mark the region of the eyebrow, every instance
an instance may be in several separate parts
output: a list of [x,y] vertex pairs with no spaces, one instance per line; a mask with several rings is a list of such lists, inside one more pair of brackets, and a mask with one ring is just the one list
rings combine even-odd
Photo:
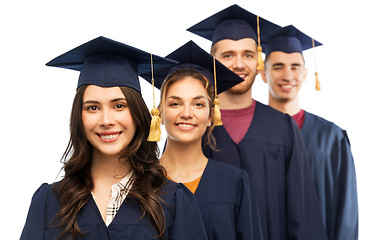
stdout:
[[[278,62],[280,63],[275,63],[271,66],[274,67],[279,66],[283,66],[286,64],[282,63]],[[299,67],[303,65],[299,63],[294,63],[289,66],[299,66]]]
[[[167,98],[168,99],[180,100],[183,98],[176,96],[173,95]],[[202,99],[202,98],[207,99],[206,97],[202,95],[199,95],[195,97],[194,96],[193,100],[197,100]]]
[[[238,51],[232,50],[228,50],[223,52],[222,51],[221,55],[228,54],[232,54]],[[239,52],[246,54],[244,53],[248,53],[255,54],[256,52],[252,50],[246,49]]]
[[284,66],[284,64],[282,63],[276,63],[272,64],[272,67]]
[[223,55],[235,53],[234,52],[233,50],[228,50],[223,52],[219,55]]
[[[95,100],[88,100],[84,102],[83,101],[83,105],[90,104],[100,104],[100,102]],[[114,98],[116,99],[111,99],[113,100],[109,101],[113,103],[121,101],[126,101],[126,98]]]
[[205,98],[203,99],[207,99],[205,96],[201,95],[194,97],[193,100],[199,100]]

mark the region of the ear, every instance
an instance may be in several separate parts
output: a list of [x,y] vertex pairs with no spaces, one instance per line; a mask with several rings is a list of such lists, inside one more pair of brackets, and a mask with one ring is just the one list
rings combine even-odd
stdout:
[[266,72],[265,71],[261,71],[261,77],[264,83],[267,83]]

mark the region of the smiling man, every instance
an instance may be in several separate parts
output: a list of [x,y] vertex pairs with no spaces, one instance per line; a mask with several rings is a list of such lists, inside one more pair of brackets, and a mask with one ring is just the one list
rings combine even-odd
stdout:
[[[326,240],[326,235],[321,218],[318,199],[310,172],[310,169],[305,152],[305,148],[298,128],[291,117],[252,99],[252,87],[258,71],[260,52],[260,42],[257,33],[257,16],[236,5],[232,5],[195,25],[188,30],[212,41],[211,54],[215,57],[224,65],[245,80],[218,95],[222,118],[223,126],[216,126],[213,131],[218,151],[211,151],[205,147],[204,154],[212,159],[232,164],[247,171],[252,177],[259,203],[261,222],[264,238],[268,240],[297,239]],[[259,22],[260,33],[265,34],[280,27],[260,17]],[[230,79],[217,78],[217,85],[222,84]]]
[[[293,116],[301,131],[307,150],[317,191],[319,196],[322,217],[327,231],[328,239],[335,240],[345,239],[354,240],[358,238],[358,209],[355,168],[348,138],[346,132],[337,126],[335,124],[301,109],[299,102],[299,92],[307,76],[307,72],[302,52],[303,51],[313,46],[312,39],[291,25],[273,32],[266,37],[268,44],[263,48],[266,54],[265,65],[265,72],[262,73],[263,80],[268,84],[269,90],[269,105],[278,110]],[[315,46],[323,45],[315,40]]]

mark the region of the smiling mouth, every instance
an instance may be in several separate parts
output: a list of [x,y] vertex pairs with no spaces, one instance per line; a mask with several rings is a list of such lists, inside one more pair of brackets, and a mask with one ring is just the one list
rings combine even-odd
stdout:
[[100,140],[102,140],[104,142],[113,142],[117,140],[118,139],[122,132],[115,132],[111,133],[101,133],[97,134]]
[[289,90],[297,86],[295,85],[279,85],[280,87],[284,89]]
[[177,125],[179,128],[184,129],[190,129],[196,126],[197,125],[192,124],[182,123],[176,123],[178,124],[174,124]]
[[247,74],[241,74],[237,73],[238,76],[244,79],[246,78]]

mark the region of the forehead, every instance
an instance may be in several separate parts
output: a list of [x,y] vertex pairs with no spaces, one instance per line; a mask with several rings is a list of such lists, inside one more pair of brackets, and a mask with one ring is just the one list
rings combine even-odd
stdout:
[[304,59],[302,54],[298,52],[288,53],[283,52],[279,51],[274,51],[273,53],[272,51],[268,57],[267,62],[271,64],[274,64],[279,62],[285,64],[304,64]]
[[225,52],[230,51],[238,52],[245,51],[249,51],[256,52],[257,50],[256,44],[255,40],[254,40],[250,38],[246,38],[238,40],[224,39],[219,41],[213,45],[213,47],[217,53]]
[[187,97],[187,98],[192,97],[192,98],[197,96],[198,95],[208,96],[207,90],[206,90],[201,81],[195,78],[188,76],[183,78],[182,78],[175,82],[170,85],[168,89],[166,94],[167,98],[172,95],[182,97],[182,98]]
[[83,98],[85,100],[83,101],[92,99],[93,100],[104,101],[108,101],[117,98],[125,98],[125,97],[122,91],[119,86],[111,87],[102,87],[94,85],[90,85],[86,87]]

